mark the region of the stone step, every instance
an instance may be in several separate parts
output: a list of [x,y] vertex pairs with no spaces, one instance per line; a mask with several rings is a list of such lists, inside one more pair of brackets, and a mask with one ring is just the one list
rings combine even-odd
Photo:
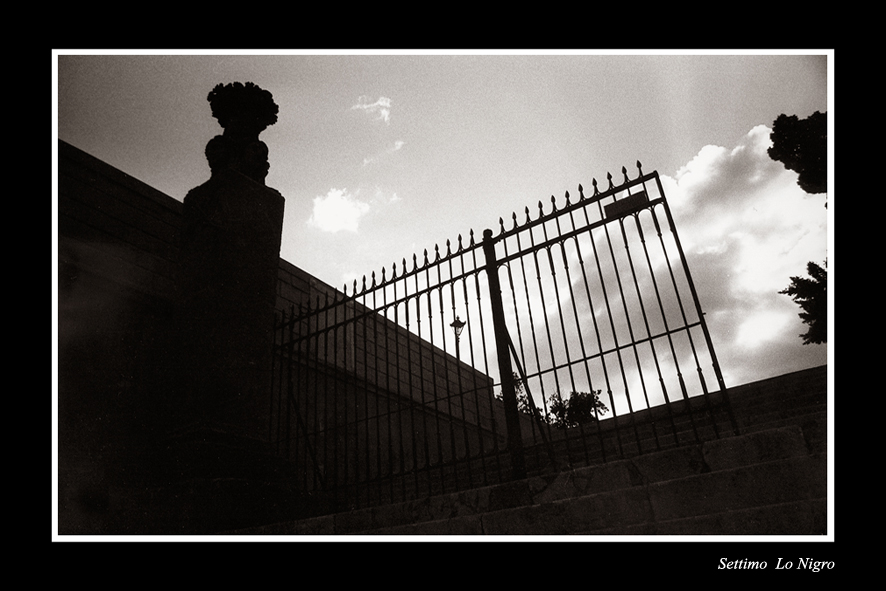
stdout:
[[[380,478],[370,482],[361,482],[338,491],[338,506],[345,508],[359,508],[401,502],[425,496],[435,496],[505,482],[510,478],[510,457],[507,451],[499,450],[486,455],[449,464],[435,465],[413,472]],[[694,431],[687,419],[683,425],[676,426],[679,430],[675,439],[669,425],[657,425],[657,435],[650,425],[638,425],[636,430],[624,424],[617,435],[610,431],[599,436],[588,429],[584,434],[584,439],[580,441],[578,430],[570,434],[570,440],[561,439],[552,443],[559,469],[577,468],[653,453],[696,443],[696,434],[701,441],[717,438],[717,432],[712,429],[710,421],[697,416]],[[527,474],[533,476],[554,471],[547,448],[544,444],[527,445],[525,450]]]
[[[236,531],[237,534],[316,535],[419,533],[423,535],[436,532],[457,533],[514,533],[522,528],[530,533],[573,533],[616,527],[638,526],[647,518],[652,523],[682,519],[717,511],[747,509],[770,504],[822,497],[825,493],[803,499],[761,495],[758,489],[769,491],[791,491],[808,489],[811,483],[802,481],[801,475],[816,482],[821,472],[818,462],[826,469],[826,463],[810,456],[802,430],[796,425],[685,446],[623,460],[443,495]],[[555,519],[550,526],[532,525],[546,516],[589,512],[587,516],[568,526]],[[619,523],[599,522],[599,515],[623,515]],[[680,507],[694,506],[692,515],[679,514]],[[686,499],[698,497],[697,502],[687,504]],[[751,505],[741,499],[755,499]]]
[[[628,416],[619,417],[618,430],[613,429],[615,421],[609,420],[580,429],[570,429],[564,441],[564,432],[553,428],[551,433],[558,469],[578,468],[666,450],[685,445],[732,435],[732,425],[728,414],[715,398],[710,409],[699,399],[691,399],[696,411],[693,415],[680,411],[682,402],[675,403],[672,409],[657,407],[654,424],[650,419],[652,414],[646,413],[634,424]],[[334,505],[338,511],[403,502],[427,496],[436,496],[507,481],[510,473],[510,457],[505,450],[491,450],[484,455],[446,465],[434,465],[403,473],[385,474],[369,482],[354,483],[337,490]],[[733,406],[741,407],[736,414],[740,433],[760,431],[786,424],[804,425],[811,420],[817,421],[826,407],[821,403],[827,396],[821,378],[797,380],[800,386],[783,385],[779,379],[764,380],[763,385],[738,386],[732,396]],[[527,437],[526,458],[527,472],[531,477],[554,470],[547,448],[537,431],[523,434]],[[825,451],[824,429],[815,450]]]
[[707,535],[749,536],[765,534],[770,535],[800,536],[811,535],[827,535],[827,498],[819,498],[777,504],[740,510],[726,511],[705,515],[613,528],[581,532],[581,535],[618,535],[635,536],[640,535],[653,536],[670,535],[674,536],[695,535],[705,531]]
[[743,432],[748,433],[762,431],[787,425],[795,425],[801,428],[810,453],[821,453],[827,451],[827,439],[828,419],[827,410],[812,411],[808,409],[802,412],[795,413],[790,417],[785,417],[781,415],[770,417],[766,420],[762,420],[751,425],[744,427]]
[[[669,531],[706,535],[774,533],[771,524],[764,521],[763,516],[777,523],[777,532],[787,534],[825,534],[822,501],[826,498],[826,456],[820,454],[816,456],[799,456],[599,493],[420,523],[354,532],[365,535],[576,535],[602,534],[635,535],[640,532]],[[793,524],[785,519],[773,520],[773,514],[787,507],[807,517]]]

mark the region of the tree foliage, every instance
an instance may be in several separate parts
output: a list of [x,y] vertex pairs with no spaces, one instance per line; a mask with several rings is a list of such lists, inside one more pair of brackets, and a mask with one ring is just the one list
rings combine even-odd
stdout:
[[[798,173],[798,185],[806,192],[812,194],[827,192],[827,115],[817,111],[804,120],[795,116],[779,115],[774,122],[771,135],[772,145],[767,152],[773,160],[782,162],[787,169]],[[810,327],[806,334],[800,334],[804,345],[827,343],[827,273],[825,269],[810,261],[806,267],[810,278],[791,277],[791,284],[779,293],[791,296],[801,309],[799,316]]]
[[803,311],[798,314],[805,324],[809,325],[808,332],[800,335],[803,340],[803,345],[827,343],[827,273],[826,269],[810,261],[807,265],[807,272],[810,278],[800,277],[791,277],[791,285],[778,293],[791,296],[794,302],[798,304]]
[[796,115],[788,116],[782,113],[774,122],[770,137],[772,144],[767,153],[773,160],[782,162],[786,169],[799,173],[798,184],[806,192],[812,194],[824,193],[827,189],[827,115],[817,111],[805,119],[799,119]]
[[608,412],[608,408],[599,398],[601,390],[589,392],[572,392],[569,397],[565,399],[557,391],[549,398],[548,415],[548,423],[559,428],[575,427],[588,422],[597,421],[600,416]]
[[[558,391],[547,398],[547,413],[540,413],[542,420],[547,424],[559,428],[575,427],[585,423],[595,421],[608,412],[608,408],[600,399],[601,389],[591,392],[571,392],[567,398],[563,398]],[[517,402],[519,411],[529,415],[533,415],[533,408],[520,377],[515,373],[514,379]],[[501,400],[503,395],[499,393],[495,396]]]

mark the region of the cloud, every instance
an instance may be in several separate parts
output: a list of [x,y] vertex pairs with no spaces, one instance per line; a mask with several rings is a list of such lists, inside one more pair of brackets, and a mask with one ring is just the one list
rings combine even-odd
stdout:
[[351,106],[351,110],[358,110],[374,116],[376,120],[381,120],[389,124],[391,108],[391,99],[383,96],[374,102],[368,102],[372,99],[366,96],[360,96],[356,105]]
[[784,333],[784,329],[789,325],[792,319],[790,315],[781,311],[761,310],[751,315],[742,321],[735,333],[735,343],[740,346],[748,348],[756,348],[763,343],[776,339]]
[[313,201],[313,211],[307,223],[325,232],[335,233],[342,230],[356,233],[360,219],[370,210],[369,204],[359,200],[344,189],[337,189],[333,188],[324,196],[315,197]]
[[774,181],[792,175],[781,164],[772,160],[765,151],[771,144],[769,137],[771,130],[763,124],[754,128],[742,138],[737,146],[731,149],[725,147],[710,145],[704,146],[692,160],[678,170],[673,179],[678,191],[670,200],[685,212],[717,218],[736,211],[750,198],[756,197]]
[[400,150],[404,146],[405,142],[401,140],[396,140],[392,146],[384,150],[375,156],[369,157],[364,158],[363,165],[364,167],[382,157],[392,154]]
[[383,191],[381,187],[376,187],[375,192],[375,202],[384,203],[394,203],[398,202],[402,200],[402,198],[398,196],[396,192],[394,192],[389,194]]
[[[810,196],[796,186],[796,175],[768,158],[769,129],[764,126],[754,128],[733,147],[705,146],[674,176],[661,179],[726,384],[736,385],[826,363],[826,347],[804,347],[798,335],[805,331],[791,298],[777,293],[788,285],[791,276],[806,274],[807,261],[823,261],[827,256],[827,213],[824,196]],[[514,323],[521,322],[518,334],[524,343],[530,343],[529,309],[545,311],[545,316],[534,312],[536,337],[551,331],[548,341],[541,343],[543,368],[547,362],[545,347],[551,347],[550,358],[564,359],[567,346],[575,359],[580,336],[586,351],[608,350],[693,323],[699,320],[684,280],[672,235],[666,231],[662,242],[655,237],[652,215],[647,213],[624,224],[631,249],[625,249],[618,226],[610,226],[611,243],[603,227],[561,244],[539,259],[540,269],[514,265],[508,266],[517,292]],[[657,362],[668,392],[680,391],[673,376],[700,371],[711,386],[712,374],[700,328],[684,332],[626,349],[622,360],[634,406],[642,408],[647,392],[653,405],[659,399]],[[597,388],[604,368],[590,367]],[[647,385],[638,384],[637,364],[643,366]],[[640,248],[638,226],[642,224],[647,246]],[[701,389],[700,381],[690,386],[690,394]],[[619,400],[616,394],[619,412],[627,405]],[[536,372],[533,359],[525,362]],[[545,285],[532,284],[540,276]],[[574,379],[564,371],[561,379]],[[668,265],[677,273],[674,280]]]
[[771,160],[766,152],[770,144],[767,126],[758,126],[751,130],[734,149],[707,145],[671,179],[663,178],[666,193],[673,208],[678,229],[688,256],[699,255],[708,272],[716,272],[734,292],[766,292],[779,289],[789,275],[803,272],[807,261],[825,259],[827,245],[825,196],[809,196],[796,185],[796,173],[785,170],[781,164]]
[[662,181],[688,261],[724,370],[735,368],[734,376],[739,382],[771,376],[823,362],[826,348],[804,347],[798,334],[804,330],[797,316],[800,309],[779,291],[787,286],[791,276],[804,275],[808,261],[823,262],[827,256],[827,222],[826,195],[808,195],[795,184],[798,176],[767,156],[770,129],[762,125],[754,128],[733,147],[706,146],[672,177],[663,176]]

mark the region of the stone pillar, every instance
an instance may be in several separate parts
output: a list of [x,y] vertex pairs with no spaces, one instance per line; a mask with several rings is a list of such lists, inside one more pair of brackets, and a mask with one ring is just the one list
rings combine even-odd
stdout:
[[251,84],[218,85],[208,97],[212,110],[225,132],[209,141],[205,152],[211,168],[211,179],[190,191],[184,199],[181,245],[180,312],[180,366],[182,370],[179,406],[184,424],[198,423],[255,439],[267,439],[270,377],[275,300],[284,207],[283,195],[263,184],[269,168],[267,146],[257,138],[260,132],[276,121],[277,106],[269,93]]

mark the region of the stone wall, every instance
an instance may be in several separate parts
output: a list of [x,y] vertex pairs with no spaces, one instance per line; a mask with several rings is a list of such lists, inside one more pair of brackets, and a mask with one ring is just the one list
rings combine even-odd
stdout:
[[[168,434],[169,413],[181,359],[170,345],[178,340],[175,333],[177,292],[180,284],[179,253],[183,204],[69,144],[58,141],[58,407],[60,515],[67,509],[68,524],[106,511],[112,486],[137,486],[146,477],[144,448]],[[430,368],[451,367],[435,379],[485,381],[489,379],[382,318],[372,318],[377,334],[397,335],[383,344],[361,339],[352,343],[350,356],[322,360],[328,369],[361,372],[388,395],[409,396],[408,383],[430,384],[431,371],[422,372],[402,362],[379,364],[378,359],[389,359],[384,347],[395,343],[427,358]],[[276,288],[278,312],[336,293],[334,289],[281,258]],[[262,401],[258,408],[271,409],[270,401]],[[458,419],[477,420],[467,415]],[[453,371],[457,364],[462,374]],[[339,360],[350,359],[344,366]]]

